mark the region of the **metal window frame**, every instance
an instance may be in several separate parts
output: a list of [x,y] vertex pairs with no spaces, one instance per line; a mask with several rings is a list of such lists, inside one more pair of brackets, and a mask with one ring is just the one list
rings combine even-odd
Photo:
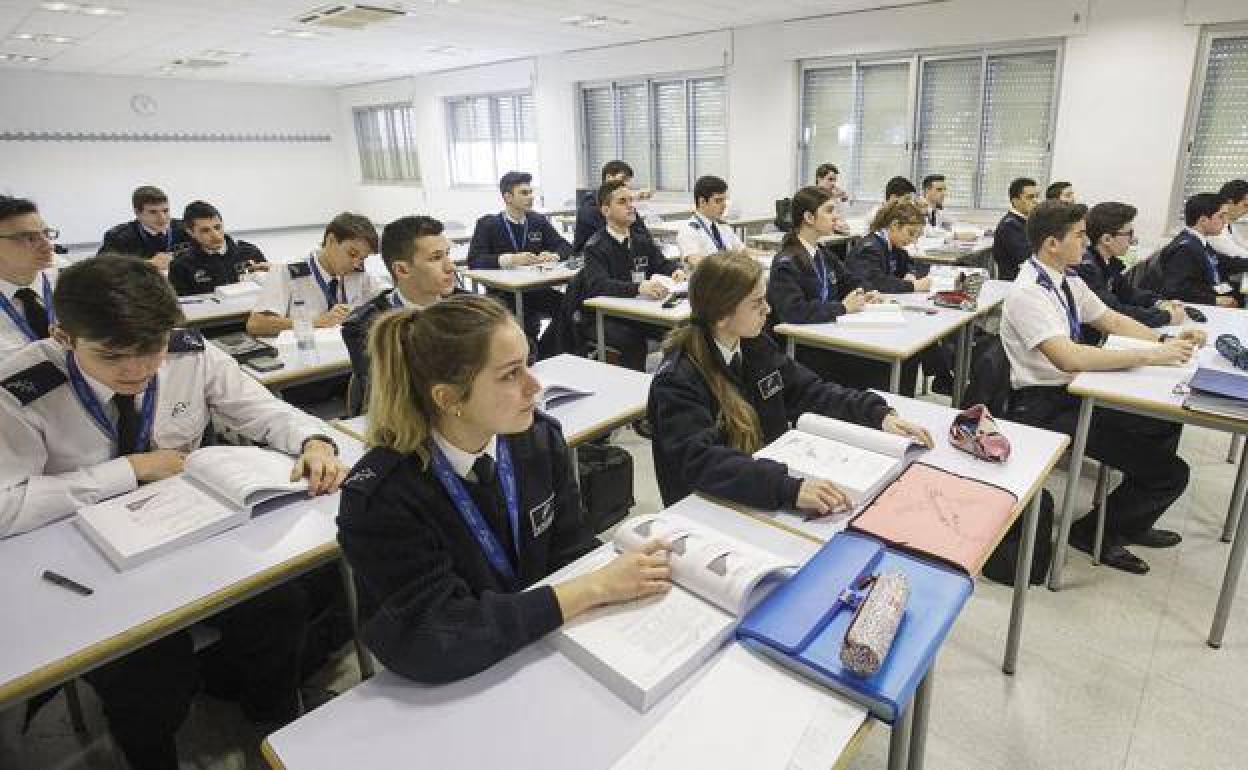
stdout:
[[[359,159],[360,175],[360,184],[382,186],[420,186],[422,182],[422,171],[413,126],[415,115],[413,103],[408,101],[352,106],[353,126]],[[402,169],[407,163],[402,159],[405,154],[416,174],[412,177],[388,177],[369,159],[360,129],[362,117],[366,120],[372,119],[384,113],[388,114],[404,110],[407,114],[397,120],[405,127],[403,142],[392,142],[378,150],[389,155],[394,169]],[[395,117],[390,117],[391,126],[395,125]],[[379,144],[384,144],[378,135]]]
[[[795,160],[798,188],[807,184],[805,172],[810,160],[803,119],[807,105],[806,72],[814,70],[850,67],[855,105],[861,97],[860,65],[867,65],[908,62],[910,79],[908,137],[909,158],[904,170],[912,179],[917,173],[919,163],[922,67],[926,61],[979,58],[981,63],[979,103],[979,130],[975,175],[971,181],[975,208],[982,208],[984,197],[979,180],[982,173],[984,144],[983,127],[987,89],[987,68],[989,57],[1033,53],[1055,53],[1054,81],[1049,106],[1049,116],[1043,172],[1044,179],[1050,176],[1066,43],[1063,38],[1047,38],[1042,40],[970,46],[955,46],[806,59],[797,61],[798,104]],[[860,127],[856,127],[854,144],[850,149],[849,171],[842,169],[843,174],[852,173],[855,180],[860,176]],[[855,197],[862,202],[879,202],[879,198]]]
[[1177,155],[1170,204],[1171,216],[1165,221],[1172,227],[1182,227],[1184,223],[1182,211],[1185,203],[1184,194],[1190,169],[1195,138],[1195,132],[1200,116],[1200,109],[1207,83],[1210,56],[1214,42],[1226,38],[1248,38],[1248,21],[1224,24],[1211,24],[1202,26],[1201,35],[1189,90],[1189,100]]
[[[499,169],[498,156],[502,141],[499,136],[501,123],[499,116],[499,100],[506,98],[517,99],[527,96],[533,98],[532,88],[460,94],[443,97],[445,128],[446,126],[446,163],[449,189],[475,190],[494,189],[503,172]],[[457,143],[457,136],[454,125],[453,112],[455,103],[477,99],[487,99],[487,123],[494,183],[463,182],[456,180],[456,169],[454,161],[454,148]],[[515,144],[520,144],[522,116],[518,101],[513,107],[514,125],[516,139]],[[534,142],[537,141],[536,115],[533,127]]]
[[584,81],[577,83],[577,88],[580,177],[585,187],[595,187],[601,169],[591,169],[587,107],[584,95],[586,91],[606,88],[610,90],[612,102],[612,130],[616,158],[623,158],[623,135],[619,92],[621,88],[644,85],[646,89],[646,101],[649,112],[648,127],[649,161],[647,166],[648,178],[657,191],[659,145],[656,115],[656,84],[682,81],[685,95],[684,119],[686,126],[686,151],[687,155],[686,190],[662,190],[666,193],[692,193],[696,164],[695,118],[693,111],[691,80],[718,79],[724,84],[724,122],[727,127],[729,102],[727,73],[722,69],[701,70],[653,74],[605,80]]

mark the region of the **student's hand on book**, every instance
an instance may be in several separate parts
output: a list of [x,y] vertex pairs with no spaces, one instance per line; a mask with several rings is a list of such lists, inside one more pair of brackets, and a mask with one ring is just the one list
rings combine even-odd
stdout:
[[307,442],[303,452],[295,463],[290,476],[291,482],[306,477],[309,485],[309,496],[331,493],[339,488],[349,470],[338,458],[332,446],[326,442],[314,439]]
[[844,297],[843,303],[848,313],[856,313],[861,312],[869,300],[868,295],[862,288],[856,288]]
[[683,269],[676,269],[671,276],[672,280],[677,283],[685,282],[687,280],[688,276],[687,272]]
[[1228,307],[1233,308],[1238,306],[1234,297],[1227,295],[1221,295],[1216,298],[1215,304],[1220,307]]
[[641,282],[638,291],[640,296],[644,298],[658,300],[665,298],[669,292],[667,288],[661,283],[652,278]]
[[915,292],[920,292],[930,291],[932,282],[931,276],[925,276],[921,278],[911,281]]
[[1173,337],[1158,345],[1143,350],[1145,359],[1142,363],[1146,365],[1175,366],[1186,363],[1191,357],[1195,351],[1195,346],[1192,341],[1178,337]]
[[1207,334],[1205,330],[1194,328],[1188,328],[1186,329],[1181,329],[1177,335],[1177,339],[1189,341],[1197,348],[1205,346],[1207,339]]
[[316,318],[314,322],[314,326],[321,328],[333,327],[341,324],[347,317],[350,313],[351,307],[345,304],[338,304]]
[[664,592],[670,588],[671,574],[668,545],[657,539],[645,544],[640,550],[623,553],[606,566],[590,574],[596,585],[599,603],[606,604],[628,601]]
[[929,431],[922,426],[908,421],[895,414],[889,414],[883,420],[881,429],[885,432],[909,438],[929,449],[934,447],[934,441]]
[[554,252],[546,251],[539,254],[537,260],[537,261],[543,263],[553,263],[559,261],[559,255]]
[[825,480],[805,479],[801,483],[796,504],[798,509],[815,517],[819,517],[834,513],[848,512],[852,507],[852,502],[847,494],[833,483]]
[[182,472],[187,456],[185,452],[168,449],[159,449],[148,452],[127,455],[126,459],[131,465],[137,481],[142,482],[152,482],[162,480]]

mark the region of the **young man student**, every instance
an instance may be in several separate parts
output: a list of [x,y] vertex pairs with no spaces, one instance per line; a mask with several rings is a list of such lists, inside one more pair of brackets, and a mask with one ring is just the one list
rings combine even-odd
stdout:
[[921,207],[926,206],[926,201],[919,198],[916,187],[908,178],[901,176],[894,176],[886,183],[883,202],[870,210],[867,219],[868,223],[874,221],[882,208],[899,200],[905,199]]
[[678,229],[677,244],[682,257],[690,267],[694,267],[701,258],[712,253],[743,248],[743,244],[732,228],[721,223],[727,204],[728,185],[722,178],[710,175],[701,177],[695,183],[694,190],[695,214]]
[[[553,262],[566,258],[573,253],[571,245],[559,234],[546,217],[533,211],[534,197],[531,173],[510,171],[502,176],[499,187],[505,208],[501,213],[484,215],[476,223],[468,251],[469,266],[475,269],[492,269],[518,267]],[[558,313],[563,295],[552,287],[524,292],[524,329],[531,339],[537,341],[541,318],[551,319]],[[511,292],[493,292],[495,297],[515,310],[515,298]]]
[[235,239],[225,233],[221,215],[215,207],[205,201],[193,201],[184,208],[182,223],[191,238],[189,247],[178,251],[169,267],[169,280],[178,294],[184,296],[211,292],[218,286],[237,283],[250,271],[267,271],[270,267],[261,251],[249,242]]
[[365,258],[378,250],[378,237],[375,229],[369,218],[346,211],[335,217],[325,228],[321,247],[312,251],[307,258],[269,271],[265,283],[246,324],[248,333],[260,336],[273,336],[293,326],[292,313],[297,299],[303,301],[307,312],[314,315],[314,325],[319,328],[338,326],[349,314],[352,308],[370,299],[385,287],[376,277],[363,270]]
[[[152,265],[134,257],[103,256],[84,260],[62,271],[53,296],[56,321],[52,337],[29,345],[0,364],[0,536],[18,535],[72,515],[79,508],[177,474],[213,419],[249,438],[291,455],[292,479],[307,477],[311,494],[331,493],[347,474],[324,424],[276,398],[196,332],[175,329],[182,313],[170,286]],[[246,715],[265,730],[296,717],[300,646],[306,621],[306,597],[289,583],[226,611],[207,621],[223,634],[201,659],[207,689],[238,698]],[[189,633],[182,630],[84,675],[101,697],[113,736],[132,768],[177,770],[175,733],[185,717],[196,686],[196,662]]]
[[1021,265],[1031,256],[1032,252],[1026,232],[1026,223],[1031,210],[1037,205],[1038,193],[1036,182],[1029,178],[1016,178],[1009,184],[1008,193],[1010,201],[1010,209],[999,222],[994,232],[993,255],[998,279],[1012,281],[1017,277]]
[[922,205],[926,205],[925,226],[931,229],[942,229],[949,221],[944,212],[944,204],[948,189],[946,178],[943,174],[929,174],[922,179]]
[[[1010,419],[1073,435],[1081,402],[1065,389],[1079,372],[1123,369],[1143,365],[1177,365],[1187,361],[1204,341],[1204,332],[1187,328],[1176,338],[1167,337],[1108,307],[1078,277],[1067,272],[1080,263],[1086,244],[1086,206],[1046,200],[1029,213],[1026,232],[1035,254],[1024,262],[1004,303],[1000,334],[1011,369]],[[1182,540],[1177,533],[1153,527],[1156,521],[1186,488],[1190,469],[1177,454],[1182,425],[1112,410],[1095,409],[1087,439],[1087,454],[1123,473],[1123,480],[1109,497],[1104,544],[1100,556],[1104,564],[1135,574],[1146,574],[1149,565],[1125,547],[1131,544],[1157,548],[1174,546]],[[1109,350],[1086,344],[1080,328],[1087,323],[1100,332],[1160,342],[1145,349]],[[1074,523],[1068,542],[1089,554],[1094,545],[1095,515],[1088,515]]]
[[1074,189],[1070,182],[1062,181],[1054,181],[1046,189],[1044,194],[1045,200],[1057,200],[1068,203],[1077,203]]
[[342,324],[341,333],[350,357],[354,376],[348,396],[350,414],[360,414],[367,397],[370,378],[367,344],[369,330],[378,316],[392,309],[407,308],[426,308],[458,291],[455,286],[455,266],[450,255],[450,242],[444,234],[442,221],[426,216],[407,216],[393,221],[384,227],[381,238],[381,256],[394,281],[394,288],[383,291],[353,311]]
[[815,173],[814,185],[828,193],[837,205],[850,201],[848,193],[838,185],[839,175],[839,169],[834,163],[823,163],[818,166]]
[[148,259],[162,272],[167,272],[174,253],[178,246],[189,243],[189,237],[179,221],[171,218],[169,200],[164,191],[152,186],[141,186],[133,191],[131,203],[136,219],[115,226],[105,233],[97,255],[110,254],[132,255]]
[[[598,203],[595,191],[585,191],[578,204],[572,248],[575,253],[581,253],[589,239],[606,225]],[[634,175],[632,168],[623,160],[612,160],[605,164],[601,170],[601,182],[622,181],[627,185],[631,185]],[[639,234],[649,236],[648,227],[639,215],[630,228]]]
[[[1153,328],[1171,324],[1180,325],[1186,317],[1181,302],[1164,300],[1154,293],[1133,287],[1124,277],[1125,265],[1121,258],[1136,241],[1133,226],[1137,211],[1134,206],[1117,202],[1104,202],[1095,205],[1088,211],[1086,228],[1089,245],[1076,271],[1087,287],[1109,308]],[[1083,324],[1083,334],[1090,345],[1100,342],[1100,334],[1088,324]]]
[[1224,255],[1216,250],[1209,240],[1225,231],[1227,205],[1219,193],[1199,193],[1188,198],[1184,208],[1186,228],[1178,233],[1172,241],[1163,248],[1159,255],[1163,276],[1163,294],[1188,303],[1232,307],[1241,306],[1236,290],[1230,282],[1231,275],[1248,271],[1248,259]]
[[1219,194],[1226,206],[1225,218],[1226,222],[1225,230],[1209,238],[1209,242],[1218,253],[1230,257],[1248,258],[1248,234],[1241,230],[1237,233],[1235,224],[1248,213],[1248,181],[1241,179],[1230,180],[1220,189]]
[[58,273],[53,265],[54,257],[53,243],[58,234],[56,230],[48,228],[32,201],[0,195],[0,310],[4,310],[0,322],[0,362],[28,344],[48,337],[50,325],[55,321],[51,300]]
[[[584,252],[585,265],[569,287],[567,297],[574,319],[579,314],[583,334],[593,337],[593,312],[582,307],[584,301],[597,296],[636,297],[659,300],[667,296],[668,289],[653,277],[657,274],[670,275],[677,283],[686,279],[678,260],[666,260],[648,233],[640,234],[630,227],[636,218],[633,193],[623,180],[605,182],[597,192],[606,225],[587,242]],[[605,343],[619,351],[622,365],[638,371],[644,371],[648,340],[661,338],[663,330],[657,326],[613,317],[604,320]]]

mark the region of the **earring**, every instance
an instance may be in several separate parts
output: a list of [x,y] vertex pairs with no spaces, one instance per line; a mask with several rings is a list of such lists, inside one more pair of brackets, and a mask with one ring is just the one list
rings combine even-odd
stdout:
[[455,408],[454,415],[458,418],[462,418],[462,408],[458,407]]

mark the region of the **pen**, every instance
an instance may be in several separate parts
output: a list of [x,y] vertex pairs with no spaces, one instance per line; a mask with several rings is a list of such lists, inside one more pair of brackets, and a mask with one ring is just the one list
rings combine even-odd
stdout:
[[205,300],[197,298],[184,298],[179,300],[179,304],[194,304],[201,303]]
[[67,589],[83,596],[88,596],[93,594],[93,589],[50,570],[45,570],[42,574],[42,578],[47,581]]

